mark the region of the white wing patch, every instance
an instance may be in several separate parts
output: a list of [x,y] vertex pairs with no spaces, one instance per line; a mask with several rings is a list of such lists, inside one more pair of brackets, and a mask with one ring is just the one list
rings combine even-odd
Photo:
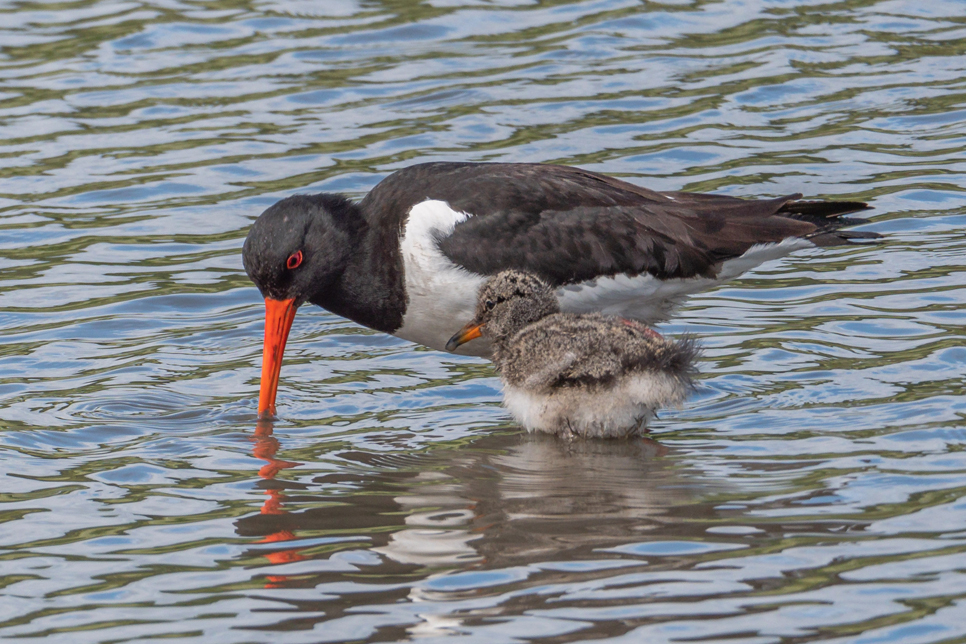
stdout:
[[[401,242],[401,247],[408,303],[402,326],[394,335],[437,350],[443,350],[447,341],[466,323],[473,319],[478,291],[485,278],[459,267],[441,253],[436,240],[451,233],[456,225],[470,216],[466,213],[453,210],[446,202],[438,200],[425,200],[410,210]],[[461,346],[456,352],[468,355],[490,355],[490,342],[479,339]]]
[[718,272],[716,283],[732,279],[766,262],[783,257],[795,251],[816,246],[811,241],[802,238],[790,237],[778,243],[758,244],[754,245],[741,256],[724,262]]
[[718,269],[716,278],[695,278],[660,280],[649,274],[630,276],[624,274],[600,278],[559,288],[557,294],[563,311],[578,313],[601,312],[608,315],[617,315],[653,324],[668,319],[679,305],[690,295],[710,289],[768,261],[782,257],[796,250],[814,246],[810,241],[799,238],[788,238],[779,243],[759,244],[753,246],[741,256],[722,263]]

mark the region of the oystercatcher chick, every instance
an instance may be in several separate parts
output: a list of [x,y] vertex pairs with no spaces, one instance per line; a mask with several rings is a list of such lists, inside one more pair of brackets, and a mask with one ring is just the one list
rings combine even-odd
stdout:
[[658,408],[681,404],[692,387],[692,376],[698,351],[693,339],[672,341],[640,323],[614,316],[562,313],[551,285],[532,274],[509,270],[487,280],[480,290],[475,318],[449,340],[446,348],[451,350],[479,336],[492,340],[493,361],[504,384],[504,404],[525,429],[569,437],[623,438],[642,434]]
[[[612,177],[572,167],[540,164],[484,163],[426,163],[402,169],[383,179],[358,204],[339,194],[294,195],[271,206],[253,224],[243,246],[244,269],[265,298],[266,319],[259,416],[273,416],[283,351],[297,308],[308,301],[365,326],[441,350],[454,329],[473,314],[480,285],[488,277],[510,268],[534,273],[551,285],[563,311],[578,313],[598,311],[648,323],[665,320],[688,295],[705,290],[766,262],[803,248],[844,244],[878,237],[877,233],[842,230],[866,221],[843,216],[867,208],[865,203],[842,201],[802,201],[800,194],[762,200],[679,192],[658,192]],[[461,353],[489,356],[490,342],[479,341],[457,350]]]

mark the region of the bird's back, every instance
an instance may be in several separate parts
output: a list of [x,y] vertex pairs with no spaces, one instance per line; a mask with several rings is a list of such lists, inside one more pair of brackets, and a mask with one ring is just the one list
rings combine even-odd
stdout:
[[555,388],[582,387],[596,389],[614,386],[618,380],[643,372],[659,372],[688,383],[697,350],[692,340],[671,341],[637,322],[617,317],[591,314],[556,313],[526,327],[498,346],[494,359],[504,380],[509,384],[534,390]]

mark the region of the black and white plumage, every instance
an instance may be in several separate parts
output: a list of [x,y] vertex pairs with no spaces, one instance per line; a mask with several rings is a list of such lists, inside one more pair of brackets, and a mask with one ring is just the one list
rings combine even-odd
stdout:
[[561,313],[552,287],[533,274],[509,270],[488,279],[481,287],[474,319],[452,337],[446,348],[454,348],[479,337],[489,338],[494,346],[492,358],[504,384],[504,404],[526,429],[568,437],[623,438],[641,434],[658,408],[680,404],[692,387],[691,379],[698,350],[693,340],[671,341],[640,323],[611,315]]
[[[473,314],[479,285],[489,276],[506,269],[526,270],[540,276],[554,288],[563,311],[580,313],[598,311],[650,323],[666,319],[684,298],[800,248],[838,244],[879,236],[873,233],[844,231],[843,227],[866,222],[842,215],[866,209],[863,203],[799,201],[801,194],[763,200],[677,192],[660,193],[618,179],[572,167],[538,164],[474,163],[426,163],[402,169],[382,180],[359,204],[333,194],[292,196],[272,205],[254,223],[244,244],[244,268],[269,302],[280,303],[266,325],[282,330],[265,349],[279,359],[294,309],[307,301],[364,325],[438,350],[443,348],[453,327]],[[481,341],[459,349],[461,353],[489,356],[489,344]],[[265,376],[277,378],[278,364],[266,358]],[[271,398],[277,381],[262,387]]]

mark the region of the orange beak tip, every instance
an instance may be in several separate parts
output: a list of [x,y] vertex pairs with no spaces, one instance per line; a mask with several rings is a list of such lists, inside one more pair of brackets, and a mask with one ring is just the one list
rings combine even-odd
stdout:
[[452,352],[459,346],[465,343],[482,336],[482,325],[471,322],[466,325],[449,340],[445,346],[445,350]]

